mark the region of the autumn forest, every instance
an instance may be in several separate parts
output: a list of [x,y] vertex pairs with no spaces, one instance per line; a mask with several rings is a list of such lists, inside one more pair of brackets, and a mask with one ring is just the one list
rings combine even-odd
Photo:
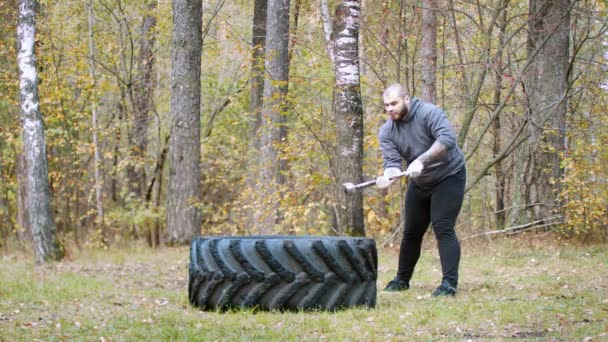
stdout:
[[33,244],[38,261],[61,257],[62,246],[107,247],[127,241],[142,240],[150,246],[185,244],[198,235],[342,235],[375,237],[380,245],[396,240],[403,222],[402,203],[406,181],[385,191],[373,187],[353,194],[344,193],[342,183],[367,181],[383,173],[377,133],[386,118],[382,104],[382,90],[392,83],[402,83],[411,95],[441,106],[455,127],[459,146],[465,154],[468,174],[465,199],[456,230],[462,240],[530,230],[579,241],[605,241],[608,237],[608,72],[608,3],[602,0],[337,0],[79,0],[0,0],[0,248]]

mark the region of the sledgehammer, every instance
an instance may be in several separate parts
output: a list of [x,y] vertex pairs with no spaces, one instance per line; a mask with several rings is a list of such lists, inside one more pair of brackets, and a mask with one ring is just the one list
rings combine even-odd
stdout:
[[[374,179],[372,180],[367,181],[357,184],[353,184],[352,182],[348,182],[343,184],[344,190],[347,193],[353,193],[361,189],[363,189],[376,184],[377,180],[378,179]],[[406,176],[406,171],[403,171],[389,178],[391,180],[405,176]],[[426,167],[429,168],[433,168],[439,166],[443,164],[443,162],[437,162]]]
[[[373,180],[366,181],[358,184],[353,184],[352,182],[348,182],[343,184],[344,190],[347,193],[353,193],[357,191],[358,190],[363,189],[376,184],[377,179],[373,179]],[[405,176],[405,171],[402,172],[397,174],[389,178],[391,180]]]

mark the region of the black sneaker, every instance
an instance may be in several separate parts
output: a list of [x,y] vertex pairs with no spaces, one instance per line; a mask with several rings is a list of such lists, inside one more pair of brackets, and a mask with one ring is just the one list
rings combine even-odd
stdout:
[[400,280],[395,279],[390,281],[389,282],[383,291],[386,292],[396,292],[408,290],[410,286],[407,282]]
[[457,291],[457,290],[446,281],[444,281],[432,294],[433,297],[454,296],[456,295]]

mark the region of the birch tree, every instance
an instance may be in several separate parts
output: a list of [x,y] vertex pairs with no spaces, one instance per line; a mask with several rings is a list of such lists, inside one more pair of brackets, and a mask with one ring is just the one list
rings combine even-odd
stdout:
[[171,106],[172,119],[169,149],[169,180],[167,200],[167,243],[172,244],[181,244],[188,243],[194,236],[200,232],[201,224],[201,211],[194,205],[200,200],[201,192],[200,184],[201,180],[200,162],[201,158],[200,131],[201,74],[202,30],[202,0],[174,0],[173,5],[174,24],[172,49]]
[[97,82],[95,58],[94,30],[94,19],[93,4],[92,0],[87,1],[88,24],[89,46],[89,66],[91,81],[91,118],[94,152],[94,176],[95,198],[97,214],[97,226],[101,229],[102,243],[107,245],[107,240],[104,225],[104,215],[102,197],[102,190],[103,182],[101,174],[102,161],[99,141],[98,136],[98,115],[95,94],[96,80]]
[[358,192],[351,194],[347,194],[341,189],[343,183],[357,181],[362,181],[363,137],[363,108],[360,89],[359,42],[359,31],[361,12],[361,1],[343,1],[343,3],[337,6],[333,29],[334,49],[334,67],[336,84],[334,98],[334,109],[336,120],[337,135],[336,158],[336,172],[339,202],[338,215],[338,231],[355,236],[365,236],[362,194]]
[[26,163],[27,193],[26,201],[35,253],[36,263],[42,263],[53,260],[60,260],[63,256],[63,249],[56,235],[56,230],[51,207],[51,201],[48,180],[48,167],[45,138],[42,117],[39,109],[38,86],[38,80],[35,51],[36,5],[35,0],[20,0],[19,5],[19,13],[17,31],[19,83],[20,99],[24,149]]

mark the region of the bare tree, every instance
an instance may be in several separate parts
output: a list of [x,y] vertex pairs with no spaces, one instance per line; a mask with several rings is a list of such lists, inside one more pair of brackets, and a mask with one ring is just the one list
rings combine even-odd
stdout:
[[[250,127],[249,145],[251,154],[248,163],[247,183],[249,190],[260,198],[262,194],[261,189],[256,186],[256,182],[259,177],[260,167],[259,159],[260,145],[260,129],[262,122],[261,110],[263,105],[265,49],[266,43],[266,24],[268,0],[255,0],[254,7],[252,30],[252,59],[250,83],[251,88],[250,99],[250,109],[252,117]],[[249,226],[255,226],[260,217],[260,209],[257,205],[253,205],[249,216],[250,220],[246,225]]]
[[331,62],[332,62],[332,67],[335,60],[333,45],[332,30],[332,21],[329,9],[328,0],[319,0],[319,8],[321,20],[323,24],[323,28],[325,39],[326,45],[326,49]]
[[139,54],[137,64],[137,71],[132,88],[133,94],[132,98],[133,102],[133,123],[131,133],[133,144],[131,148],[131,163],[128,171],[130,191],[140,198],[144,198],[145,186],[147,179],[144,166],[145,162],[146,151],[148,144],[147,132],[150,119],[150,115],[155,84],[154,69],[154,61],[155,61],[153,49],[155,42],[155,37],[156,17],[152,14],[156,8],[157,1],[150,1],[147,7],[149,12],[144,15],[142,23],[141,36],[139,40]]
[[89,52],[89,68],[91,80],[91,118],[94,152],[94,176],[95,198],[97,217],[96,223],[101,231],[102,244],[107,244],[107,239],[104,224],[104,216],[102,196],[102,192],[103,182],[101,173],[102,161],[99,141],[98,136],[98,115],[95,94],[95,89],[97,81],[95,58],[94,31],[93,29],[94,23],[93,2],[90,0],[87,2],[88,18]]
[[[500,16],[498,22],[499,31],[498,34],[498,41],[499,51],[496,57],[495,79],[494,100],[494,108],[495,110],[502,97],[503,77],[503,53],[502,48],[504,45],[507,22],[507,12],[505,9]],[[494,166],[496,179],[495,192],[495,204],[496,220],[497,226],[501,229],[504,227],[506,218],[505,207],[506,185],[506,173],[504,169],[503,161],[498,161]],[[498,156],[502,150],[501,123],[501,117],[497,116],[492,120],[493,140],[493,151],[494,157]]]
[[336,85],[334,96],[334,109],[336,120],[337,135],[336,158],[336,178],[338,189],[339,206],[338,215],[338,232],[356,236],[365,236],[362,194],[358,192],[353,194],[346,194],[341,188],[341,184],[354,181],[358,182],[362,181],[363,137],[363,108],[360,88],[359,43],[359,29],[361,13],[361,1],[345,1],[336,8],[333,31],[334,51],[334,66]]
[[167,200],[167,244],[181,244],[188,243],[194,236],[200,232],[201,224],[201,214],[195,203],[200,201],[201,191],[201,175],[200,162],[201,156],[200,133],[201,71],[202,33],[202,0],[174,0],[173,5],[173,12],[172,75],[172,86],[171,107],[172,119],[169,149],[169,180]]
[[268,0],[268,7],[265,59],[264,102],[262,107],[261,144],[261,165],[260,163],[264,211],[261,218],[256,224],[260,225],[257,230],[266,233],[272,232],[273,227],[282,222],[282,215],[280,211],[281,186],[285,184],[285,174],[287,167],[287,163],[281,156],[280,149],[282,144],[287,137],[286,120],[285,114],[286,110],[286,98],[288,90],[289,60],[289,18],[290,0]]
[[423,0],[422,5],[422,37],[421,60],[421,71],[422,91],[421,98],[425,101],[435,103],[436,99],[436,75],[437,53],[437,24],[438,0]]
[[259,143],[257,135],[261,122],[260,112],[262,108],[264,85],[264,68],[265,58],[264,58],[266,38],[266,21],[268,0],[255,0],[254,5],[252,32],[252,49],[251,88],[250,103],[251,111],[254,117],[254,121],[251,131],[252,132],[251,141],[254,141],[253,146],[257,151]]
[[16,161],[16,171],[17,187],[16,191],[17,213],[16,221],[17,227],[16,235],[19,241],[23,241],[31,235],[31,227],[29,223],[29,215],[27,207],[27,171],[25,155],[23,151],[17,152]]
[[556,197],[562,173],[560,152],[564,150],[568,83],[569,57],[570,0],[529,0],[529,23],[528,46],[530,65],[526,81],[526,89],[528,104],[528,124],[527,128],[530,138],[526,147],[527,157],[525,180],[526,188],[525,192],[527,204],[541,203],[535,207],[534,218],[538,219],[551,216],[551,212],[557,204]]
[[19,80],[21,115],[27,182],[27,207],[37,264],[62,258],[64,251],[56,235],[56,230],[51,207],[51,201],[48,180],[48,167],[44,129],[41,114],[39,109],[38,86],[38,76],[36,68],[36,59],[34,47],[35,41],[36,15],[36,2],[32,0],[20,0],[19,5],[17,32]]

